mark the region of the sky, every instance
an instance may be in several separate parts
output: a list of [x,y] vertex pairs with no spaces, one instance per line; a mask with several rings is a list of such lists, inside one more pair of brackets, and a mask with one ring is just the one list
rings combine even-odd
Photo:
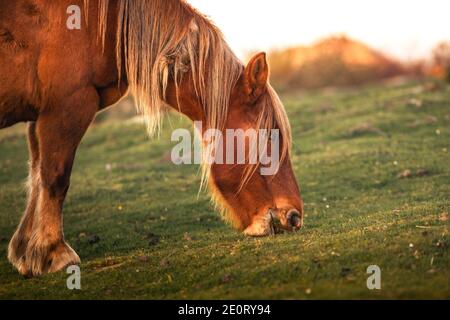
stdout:
[[409,60],[427,57],[434,46],[439,42],[445,40],[450,41],[450,0],[295,0],[187,0],[195,7],[212,18],[221,29],[230,45],[241,58],[251,51],[311,44],[321,38],[331,35],[344,34],[361,41],[398,59]]

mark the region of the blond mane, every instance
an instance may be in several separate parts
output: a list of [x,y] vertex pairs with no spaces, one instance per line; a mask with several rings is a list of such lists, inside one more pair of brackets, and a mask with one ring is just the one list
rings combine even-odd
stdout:
[[[205,119],[204,127],[224,130],[227,119],[231,93],[243,71],[243,64],[233,53],[218,28],[207,18],[182,0],[118,0],[117,41],[117,67],[119,71],[124,70],[129,84],[130,92],[134,96],[138,110],[144,115],[149,134],[153,134],[159,130],[165,102],[166,89],[171,74],[177,88],[184,73],[190,72],[199,101],[202,105]],[[279,128],[283,143],[281,150],[282,160],[288,156],[291,144],[291,135],[289,123],[283,105],[275,92],[269,84],[264,99],[264,106],[257,124],[261,129]],[[99,39],[104,43],[107,26],[109,0],[98,0]],[[242,180],[241,189],[249,181],[258,167],[250,165]],[[209,178],[210,166],[203,166],[202,187]],[[89,8],[89,0],[85,0],[85,10]]]

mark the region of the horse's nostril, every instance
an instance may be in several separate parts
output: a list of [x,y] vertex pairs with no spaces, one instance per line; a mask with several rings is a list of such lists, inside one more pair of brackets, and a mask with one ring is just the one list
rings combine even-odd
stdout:
[[300,229],[302,226],[302,221],[301,214],[296,210],[291,210],[288,214],[288,220],[290,225],[295,229]]

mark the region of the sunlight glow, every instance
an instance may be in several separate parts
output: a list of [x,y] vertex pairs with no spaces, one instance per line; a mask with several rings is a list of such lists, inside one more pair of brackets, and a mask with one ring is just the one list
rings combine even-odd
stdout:
[[427,57],[431,50],[439,41],[450,40],[450,24],[448,16],[450,9],[450,0],[380,0],[376,1],[346,0],[317,0],[313,1],[293,0],[229,0],[225,1],[213,0],[187,0],[201,11],[211,17],[222,30],[233,49],[242,57],[249,51],[293,46],[298,45],[307,45],[329,35],[344,34],[361,41],[392,56],[405,60]]

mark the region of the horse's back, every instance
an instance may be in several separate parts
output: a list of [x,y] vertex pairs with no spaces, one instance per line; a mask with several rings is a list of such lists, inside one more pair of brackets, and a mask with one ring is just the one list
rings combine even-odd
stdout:
[[[70,30],[66,24],[68,17],[67,8],[73,4],[73,0],[0,0],[0,129],[21,121],[33,121],[41,111],[51,103],[55,109],[66,97],[84,88],[91,87],[106,91],[107,98],[103,97],[104,92],[99,92],[101,99],[107,101],[106,105],[114,103],[119,97],[122,92],[110,94],[109,87],[117,87],[117,72],[115,58],[115,39],[111,38],[107,39],[105,50],[102,49],[97,32],[98,24],[93,21],[87,24],[83,15],[80,30]],[[90,13],[92,21],[98,16],[96,4],[92,3]],[[112,18],[108,24],[108,28],[116,28],[116,23]],[[111,3],[110,9],[115,11],[115,2]],[[82,7],[81,14],[85,14]],[[108,34],[115,35],[115,31]]]

